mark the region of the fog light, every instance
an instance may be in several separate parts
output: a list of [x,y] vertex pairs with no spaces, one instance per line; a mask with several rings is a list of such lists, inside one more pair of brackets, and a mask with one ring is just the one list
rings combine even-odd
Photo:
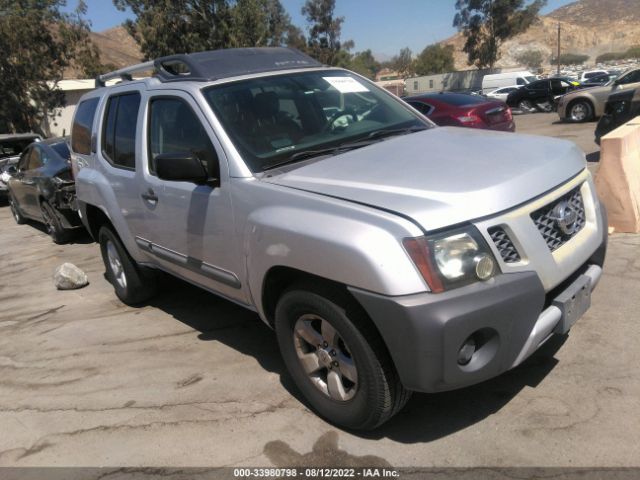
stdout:
[[484,254],[476,257],[475,260],[475,272],[478,279],[483,280],[487,280],[493,275],[494,271],[494,260],[488,255]]
[[472,335],[465,341],[459,351],[457,360],[459,365],[467,365],[471,360],[476,350],[476,342]]

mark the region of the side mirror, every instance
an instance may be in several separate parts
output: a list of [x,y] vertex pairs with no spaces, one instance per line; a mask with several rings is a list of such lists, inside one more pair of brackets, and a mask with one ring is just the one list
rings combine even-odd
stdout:
[[208,174],[199,159],[187,153],[167,153],[158,155],[154,159],[154,164],[157,175],[160,179],[172,181],[179,181],[190,182],[198,184],[206,183],[208,179]]

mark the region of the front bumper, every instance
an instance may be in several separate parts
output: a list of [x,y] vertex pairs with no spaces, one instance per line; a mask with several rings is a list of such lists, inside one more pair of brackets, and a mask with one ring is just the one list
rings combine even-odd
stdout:
[[[361,290],[350,288],[351,293],[371,317],[385,341],[404,386],[410,390],[426,392],[447,391],[478,383],[496,376],[520,364],[554,334],[565,334],[577,318],[572,308],[585,308],[584,304],[576,304],[576,299],[589,288],[588,297],[600,279],[607,246],[606,226],[601,244],[585,263],[554,289],[547,292],[535,271],[500,274],[488,281],[438,294],[424,293],[399,297],[389,297]],[[467,365],[459,365],[458,360],[459,349],[470,336],[480,340],[475,354]],[[601,212],[603,225],[607,225],[604,207]]]

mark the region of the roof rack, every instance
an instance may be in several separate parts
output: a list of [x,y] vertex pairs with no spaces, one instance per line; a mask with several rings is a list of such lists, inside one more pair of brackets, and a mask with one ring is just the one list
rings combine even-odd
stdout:
[[125,81],[132,81],[132,74],[136,72],[146,71],[154,69],[154,61],[149,61],[147,62],[127,67],[105,74],[97,76],[95,80],[95,88],[105,87],[107,81],[113,79],[120,78]]
[[243,48],[216,50],[186,54],[171,55],[101,75],[96,78],[96,88],[105,86],[105,81],[117,78],[130,81],[133,73],[143,71],[154,70],[157,78],[162,82],[171,82],[188,80],[193,81],[209,81],[249,74],[283,70],[320,67],[323,65],[305,54],[295,49],[279,47],[264,47],[260,48]]

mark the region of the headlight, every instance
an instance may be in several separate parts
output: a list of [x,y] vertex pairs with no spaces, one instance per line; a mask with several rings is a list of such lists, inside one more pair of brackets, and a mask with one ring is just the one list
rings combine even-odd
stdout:
[[487,244],[477,230],[473,227],[468,227],[425,237],[409,238],[403,241],[405,248],[432,291],[436,293],[469,284],[478,281],[485,281],[493,277],[496,272],[496,262]]

